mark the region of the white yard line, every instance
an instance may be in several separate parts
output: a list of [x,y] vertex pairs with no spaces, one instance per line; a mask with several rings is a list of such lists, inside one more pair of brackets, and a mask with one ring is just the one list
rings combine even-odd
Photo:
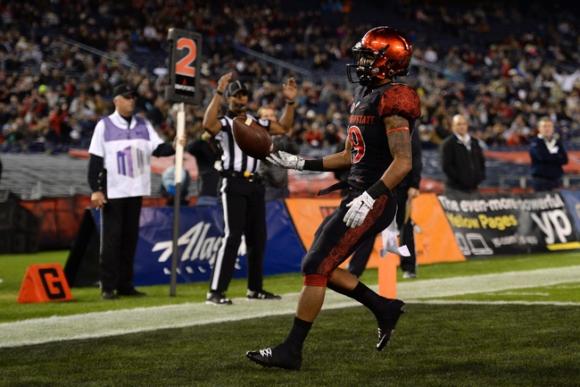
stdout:
[[580,302],[559,302],[537,301],[480,301],[458,300],[413,300],[408,303],[415,304],[438,305],[507,305],[511,305],[534,306],[540,305],[551,306],[580,306]]
[[565,283],[580,282],[580,266],[568,267],[499,273],[471,276],[457,277],[420,281],[409,281],[398,284],[398,292],[402,299],[412,299],[435,298],[471,294],[475,293],[492,292],[506,290],[545,286]]
[[[59,317],[41,318],[0,324],[0,347],[11,347],[68,340],[96,338],[164,329],[185,327],[279,315],[294,314],[298,297],[297,293],[285,294],[282,301],[248,301],[244,299],[234,299],[234,306],[216,306],[199,303],[192,303],[91,313]],[[441,301],[425,301],[428,299],[520,288],[526,288],[574,282],[578,282],[580,277],[580,266],[569,267],[449,278],[443,279],[410,281],[398,284],[399,298],[412,302],[440,303]],[[324,309],[335,309],[359,305],[357,303],[333,292],[327,292]],[[557,305],[563,303],[529,303]],[[468,303],[463,300],[456,303]]]

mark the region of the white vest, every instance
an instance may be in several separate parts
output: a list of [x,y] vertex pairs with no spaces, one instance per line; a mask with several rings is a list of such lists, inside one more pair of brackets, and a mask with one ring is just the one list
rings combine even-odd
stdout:
[[129,127],[128,122],[116,112],[100,120],[95,128],[89,149],[90,153],[104,158],[104,166],[107,171],[107,197],[111,199],[141,196],[147,196],[151,194],[151,154],[163,142],[148,121],[140,117],[133,116]]

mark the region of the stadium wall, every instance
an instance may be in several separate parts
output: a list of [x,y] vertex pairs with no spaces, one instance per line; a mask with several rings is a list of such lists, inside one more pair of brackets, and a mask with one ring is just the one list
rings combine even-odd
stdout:
[[[422,194],[413,202],[412,217],[415,224],[416,249],[419,264],[460,261],[477,257],[576,249],[580,248],[580,191],[563,191],[559,192],[519,195],[451,195]],[[319,199],[295,198],[267,203],[268,238],[265,264],[266,274],[272,274],[299,271],[302,257],[313,241],[313,236],[322,219],[333,211],[339,204],[339,198]],[[219,206],[189,206],[181,209],[180,265],[180,282],[207,281],[223,234],[223,223]],[[164,207],[164,199],[148,198],[142,211],[140,237],[136,260],[135,276],[138,284],[167,283],[170,264],[173,208]],[[24,201],[20,203],[40,219],[41,228],[39,241],[41,248],[70,248],[77,236],[83,213],[89,204],[87,197],[45,199],[40,201]],[[245,277],[245,247],[242,243],[235,276]],[[378,237],[368,267],[376,267],[379,259],[380,240]],[[94,210],[90,216],[98,222],[98,216]]]

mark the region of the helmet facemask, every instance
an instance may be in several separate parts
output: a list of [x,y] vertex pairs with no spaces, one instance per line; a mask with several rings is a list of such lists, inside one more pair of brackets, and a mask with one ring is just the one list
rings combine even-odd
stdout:
[[[361,42],[357,42],[352,49],[352,52],[354,63],[350,64],[347,64],[347,77],[351,83],[359,83],[365,86],[370,84],[375,80],[385,78],[386,74],[381,72],[377,62],[384,58],[384,54],[388,49],[388,45],[382,51],[375,51],[363,46]],[[356,73],[357,78],[355,79],[352,74],[353,68]]]

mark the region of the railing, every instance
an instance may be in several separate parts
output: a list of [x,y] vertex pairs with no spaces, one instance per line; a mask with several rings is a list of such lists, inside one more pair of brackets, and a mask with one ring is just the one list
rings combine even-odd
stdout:
[[[498,182],[499,188],[509,188],[518,187],[524,189],[531,187],[531,176],[520,176],[504,175],[500,175],[497,180]],[[567,189],[572,188],[576,188],[580,187],[580,175],[572,174],[568,174],[563,176],[562,181],[562,187]]]
[[264,62],[270,63],[277,67],[280,79],[282,76],[282,69],[285,69],[289,71],[294,73],[299,74],[306,78],[312,78],[313,76],[312,72],[308,70],[290,63],[273,57],[238,44],[235,44],[235,49],[245,54],[256,58]]
[[67,45],[73,46],[97,56],[102,57],[110,61],[119,63],[127,67],[136,68],[140,67],[135,63],[128,59],[116,54],[111,54],[93,47],[68,38],[61,38],[60,41]]

